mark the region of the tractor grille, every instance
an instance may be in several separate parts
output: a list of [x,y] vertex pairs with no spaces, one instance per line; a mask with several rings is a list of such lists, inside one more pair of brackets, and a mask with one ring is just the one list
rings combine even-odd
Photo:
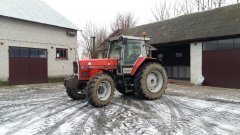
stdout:
[[84,78],[89,78],[90,76],[90,71],[88,70],[86,71],[82,71],[81,73],[81,77]]

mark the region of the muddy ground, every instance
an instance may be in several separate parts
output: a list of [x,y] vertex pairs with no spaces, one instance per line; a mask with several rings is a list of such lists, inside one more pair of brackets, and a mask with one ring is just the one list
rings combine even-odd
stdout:
[[[183,94],[184,88],[182,86],[178,93],[178,87],[176,86],[169,88],[166,93],[161,99],[153,101],[148,101],[139,99],[133,96],[124,96],[116,92],[112,103],[106,107],[102,108],[95,108],[88,104],[85,100],[79,101],[73,101],[66,95],[64,87],[57,83],[56,86],[46,87],[45,86],[28,88],[23,87],[11,88],[0,88],[0,134],[5,135],[20,134],[18,135],[47,134],[61,135],[98,134],[165,134],[204,135],[214,134],[231,135],[236,135],[240,134],[240,102],[236,102],[228,99],[224,100],[220,100],[212,98],[210,99],[202,97],[198,99],[196,94],[200,92],[192,90],[192,94]],[[195,95],[194,97],[190,95]]]

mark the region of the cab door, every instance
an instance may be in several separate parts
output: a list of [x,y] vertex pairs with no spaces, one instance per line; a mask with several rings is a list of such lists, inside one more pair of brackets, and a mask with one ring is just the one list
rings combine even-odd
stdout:
[[121,67],[123,60],[122,62],[123,54],[122,56],[123,52],[123,46],[121,42],[112,42],[110,45],[110,49],[109,51],[108,58],[113,58],[118,60],[117,73],[118,75],[122,74],[122,65]]
[[140,56],[142,51],[141,48],[142,45],[144,45],[144,41],[140,40],[129,40],[131,39],[127,40],[127,42],[125,46],[124,44],[123,51],[123,59],[122,70],[123,74],[130,74],[133,68],[133,67]]

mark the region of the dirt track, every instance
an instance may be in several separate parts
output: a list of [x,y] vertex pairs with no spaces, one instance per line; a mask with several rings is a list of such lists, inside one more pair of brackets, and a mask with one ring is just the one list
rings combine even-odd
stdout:
[[185,96],[180,96],[164,95],[161,99],[153,101],[147,101],[131,97],[124,96],[116,92],[112,104],[104,108],[94,108],[85,101],[73,101],[67,97],[63,87],[61,86],[56,86],[56,88],[31,88],[26,89],[22,88],[18,89],[0,89],[0,134],[8,135],[13,134],[25,135],[30,134],[60,134],[64,135],[71,134],[152,134],[182,134],[186,135],[219,134],[240,134],[240,104],[237,102],[226,102],[215,100],[207,101],[209,100],[196,99]]

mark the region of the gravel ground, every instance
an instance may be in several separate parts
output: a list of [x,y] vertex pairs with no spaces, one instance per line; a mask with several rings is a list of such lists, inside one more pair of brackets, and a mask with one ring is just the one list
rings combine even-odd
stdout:
[[84,134],[138,134],[162,134],[207,135],[209,134],[236,135],[240,134],[240,101],[239,90],[232,90],[207,87],[191,87],[174,85],[170,84],[166,94],[158,100],[150,101],[142,100],[135,97],[123,96],[116,91],[112,103],[106,107],[102,108],[95,108],[90,105],[84,100],[78,101],[74,101],[67,97],[64,87],[59,84],[46,84],[44,85],[34,85],[0,88],[0,134],[3,135],[17,134],[21,135],[44,134],[68,135],[77,134],[75,135]]

